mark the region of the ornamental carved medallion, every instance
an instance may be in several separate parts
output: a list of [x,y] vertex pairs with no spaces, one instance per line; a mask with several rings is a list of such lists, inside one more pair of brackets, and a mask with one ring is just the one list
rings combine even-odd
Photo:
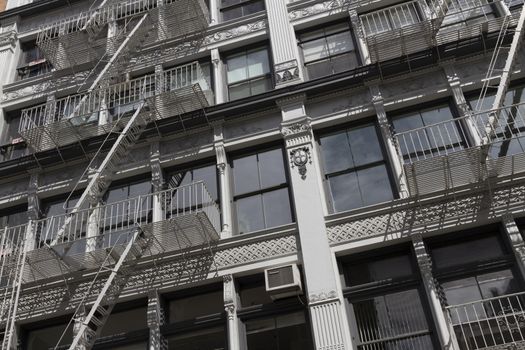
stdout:
[[291,168],[297,167],[300,175],[303,180],[306,178],[306,174],[307,170],[306,165],[312,163],[311,158],[310,149],[307,147],[300,147],[302,148],[297,148],[291,151],[290,152]]

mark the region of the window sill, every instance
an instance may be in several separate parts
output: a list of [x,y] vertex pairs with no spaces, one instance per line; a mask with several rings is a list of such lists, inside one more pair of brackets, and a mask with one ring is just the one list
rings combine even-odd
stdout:
[[30,77],[25,79],[20,80],[4,85],[4,93],[10,92],[38,84],[44,82],[49,81],[52,77],[53,72],[48,72],[34,77]]

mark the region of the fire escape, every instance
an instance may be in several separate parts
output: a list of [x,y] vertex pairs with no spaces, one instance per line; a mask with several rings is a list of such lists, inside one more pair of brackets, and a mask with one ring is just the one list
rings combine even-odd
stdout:
[[[63,146],[78,145],[92,161],[75,187],[84,189],[80,198],[67,214],[32,221],[21,227],[3,229],[0,251],[0,327],[4,329],[1,349],[16,349],[14,333],[22,284],[79,271],[91,271],[92,283],[76,309],[71,322],[78,322],[78,328],[69,349],[92,348],[121,293],[125,288],[140,258],[170,251],[180,253],[183,258],[189,249],[203,249],[210,254],[200,268],[210,269],[213,262],[212,245],[219,238],[220,226],[219,209],[203,183],[195,183],[113,203],[101,205],[100,200],[108,188],[115,174],[127,160],[129,153],[148,126],[166,118],[172,118],[181,130],[192,126],[197,117],[200,123],[207,123],[204,110],[212,101],[213,97],[197,61],[129,80],[123,77],[143,62],[141,54],[151,43],[181,45],[180,55],[198,51],[208,24],[207,8],[201,0],[147,0],[103,1],[95,8],[42,28],[37,37],[37,44],[55,68],[55,76],[83,71],[83,81],[78,85],[76,94],[62,98],[50,99],[44,104],[23,110],[19,132],[35,153],[54,149],[62,157]],[[97,136],[106,137],[95,155],[84,149],[84,141]],[[154,60],[148,65],[159,65]],[[183,273],[192,271],[189,267]]]

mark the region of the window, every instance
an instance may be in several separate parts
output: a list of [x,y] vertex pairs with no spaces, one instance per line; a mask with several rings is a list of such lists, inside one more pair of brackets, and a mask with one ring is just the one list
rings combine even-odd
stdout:
[[325,177],[333,213],[357,208],[364,206],[391,200],[393,196],[392,188],[383,149],[380,143],[375,125],[366,125],[352,128],[339,132],[322,136],[319,139],[323,161]]
[[300,45],[303,52],[304,59],[308,77],[312,79],[352,69],[358,66],[358,61],[349,23],[343,23],[299,35]]
[[[23,326],[21,330],[22,335],[21,348],[24,350],[46,350],[55,349],[57,345],[64,346],[71,343],[73,339],[73,323],[68,325],[70,317],[66,318],[62,318],[58,320],[48,320],[35,324]],[[62,339],[59,344],[60,337],[62,337]]]
[[223,293],[222,286],[218,285],[208,285],[189,290],[180,291],[174,295],[167,297],[169,325],[163,327],[162,331],[168,340],[168,349],[185,350],[223,350],[227,348],[226,322],[224,308]]
[[27,205],[23,205],[15,207],[11,208],[0,210],[0,228],[17,226],[25,224],[28,222],[28,218]]
[[268,52],[266,48],[258,48],[256,49],[248,50],[228,56],[226,60],[227,68],[227,76],[229,97],[230,101],[262,93],[271,89],[272,85]]
[[[54,240],[57,233],[64,224],[66,218],[65,214],[71,213],[77,202],[80,197],[80,193],[72,193],[74,194],[50,198],[42,201],[41,210],[43,216],[49,220],[44,221],[44,226],[39,226],[37,233],[39,236],[39,244],[44,243],[49,244]],[[67,231],[63,233],[62,240],[65,241],[78,239],[85,236],[87,228],[87,216],[81,214],[72,216],[71,224],[67,226]],[[86,241],[82,240],[77,242],[74,249],[70,248],[68,252],[72,253],[84,251]]]
[[398,116],[393,117],[392,121],[399,144],[400,150],[405,161],[408,162],[438,155],[449,154],[446,152],[451,152],[465,148],[469,143],[463,126],[459,120],[455,120],[453,112],[448,104],[445,104],[434,107],[418,110]]
[[359,335],[357,349],[362,350],[387,349],[433,349],[434,340],[424,302],[424,294],[420,286],[421,281],[417,269],[414,265],[414,256],[408,248],[400,247],[389,248],[389,253],[375,253],[367,252],[359,256],[344,258],[340,260],[346,286],[343,291],[349,307],[353,312]]
[[50,63],[46,61],[44,56],[36,44],[36,42],[31,42],[27,43],[23,43],[21,49],[22,47],[22,52],[20,60],[20,64],[17,70],[19,79],[24,79],[37,76],[51,71],[52,67]]
[[264,0],[221,0],[221,6],[222,20],[227,21],[265,10]]
[[175,188],[188,185],[192,183],[201,181],[205,183],[206,188],[214,201],[218,202],[219,197],[218,192],[218,187],[217,168],[215,164],[210,164],[188,169],[167,171],[167,180],[169,188]]
[[8,113],[4,116],[6,125],[4,128],[2,139],[2,144],[3,144],[0,148],[0,159],[5,161],[23,156],[27,153],[27,147],[24,141],[21,137],[19,133],[19,128],[21,117],[21,113],[22,112],[18,111],[13,113]]
[[417,23],[421,21],[421,15],[420,17],[418,6],[416,1],[411,1],[362,15],[360,17],[362,26],[364,30],[365,36],[369,37],[378,34],[405,27],[409,25]]
[[103,328],[94,348],[99,349],[139,350],[146,350],[149,337],[149,329],[147,323],[147,300],[135,300],[125,303],[117,304],[109,316]]
[[241,277],[236,280],[238,287],[241,305],[238,315],[244,324],[246,332],[246,338],[247,350],[314,350],[309,325],[306,318],[306,310],[301,296],[292,296],[288,298],[273,301],[265,288],[264,274]]
[[[489,150],[489,157],[495,158],[514,155],[525,152],[525,104],[525,91],[524,87],[517,87],[508,90],[504,100],[503,106],[508,107],[514,107],[502,109],[498,117],[498,125],[495,131],[495,142],[492,143]],[[472,110],[480,111],[491,110],[495,97],[494,93],[488,93],[480,104],[479,101],[479,96],[471,97],[469,101]],[[488,121],[488,113],[475,114],[475,120],[478,124],[478,128],[484,128]]]
[[448,7],[445,12],[445,16],[441,25],[440,31],[447,30],[456,30],[481,22],[496,18],[496,14],[493,3],[492,5],[486,0],[452,0],[448,5]]
[[282,149],[280,148],[260,152],[246,156],[234,158],[232,162],[234,190],[234,199],[237,218],[237,229],[240,234],[286,224],[292,222],[292,217],[287,176]]

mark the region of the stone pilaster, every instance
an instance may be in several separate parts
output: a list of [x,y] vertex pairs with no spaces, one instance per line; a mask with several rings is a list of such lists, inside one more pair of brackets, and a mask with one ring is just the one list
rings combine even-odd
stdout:
[[451,324],[447,316],[444,311],[438,292],[432,271],[432,261],[427,251],[423,240],[421,234],[416,234],[412,236],[412,242],[418,265],[422,278],[423,284],[434,323],[436,327],[438,337],[441,345],[441,349],[452,350],[459,350]]
[[223,277],[224,289],[224,305],[227,316],[228,350],[241,350],[240,339],[240,321],[237,316],[238,300],[234,280],[232,275],[226,275]]
[[464,124],[468,130],[468,132],[472,138],[473,146],[481,145],[481,136],[478,132],[478,130],[473,120],[469,117],[472,112],[466,100],[462,89],[460,80],[452,64],[448,64],[443,66],[444,71],[446,76],[449,87],[452,93],[453,99],[461,118],[462,117],[465,117],[465,122]]
[[[81,328],[86,316],[86,312],[83,306],[81,306],[82,309],[77,311],[74,317],[73,322],[73,326],[72,339],[74,339],[80,331]],[[82,344],[86,342],[81,340],[75,349],[78,350],[85,350],[88,348]]]
[[220,0],[209,0],[210,23],[211,26],[215,25],[221,22],[219,7],[220,5]]
[[272,48],[271,52],[273,57],[276,88],[298,83],[303,81],[303,69],[299,62],[299,53],[294,29],[289,20],[288,12],[286,2],[281,0],[265,0],[268,19],[268,25]]
[[224,145],[222,123],[218,123],[214,125],[214,146],[216,154],[216,159],[220,185],[220,190],[222,229],[221,238],[231,237],[233,229],[232,216],[232,208],[233,198],[230,183],[230,170]]
[[[162,168],[160,162],[160,145],[158,141],[150,144],[150,163],[153,191],[157,192],[161,191],[164,187],[164,178]],[[162,221],[164,216],[162,205],[162,200],[161,195],[155,194],[153,197],[152,210],[153,208],[153,222]]]
[[366,42],[366,40],[360,21],[359,17],[355,9],[351,9],[349,12],[350,20],[353,32],[357,43],[358,51],[360,55],[361,61],[363,65],[371,64],[370,56]]
[[387,154],[392,165],[398,192],[402,198],[406,198],[409,194],[407,188],[406,180],[402,165],[403,161],[402,155],[400,154],[398,146],[395,141],[390,123],[387,117],[384,105],[384,101],[379,88],[376,84],[375,86],[370,86],[370,93],[372,97],[372,101],[376,114],[381,133],[382,140],[386,147]]
[[[17,25],[16,23],[17,17],[13,17],[12,23],[2,23],[2,27],[0,29],[0,65],[3,69],[0,69],[0,97],[3,97],[3,86],[15,80],[16,73],[16,68],[18,64],[20,49],[18,42],[17,29]],[[2,135],[6,124],[2,109],[0,109],[0,135]],[[6,22],[12,20],[7,18]]]
[[333,257],[328,242],[324,220],[321,187],[317,169],[319,165],[313,161],[312,155],[315,151],[310,120],[306,115],[304,104],[305,95],[299,95],[278,101],[282,113],[283,121],[281,125],[281,131],[286,143],[287,162],[289,166],[290,180],[295,199],[296,217],[299,234],[312,328],[316,349],[351,349],[344,336],[344,323],[341,316],[343,313],[342,304],[337,292],[338,288],[335,273],[332,262]]
[[151,290],[148,296],[147,317],[147,323],[149,330],[149,339],[148,350],[168,350],[168,345],[167,341],[160,331],[160,327],[165,323],[164,314],[162,310],[162,302],[157,290]]
[[213,81],[214,87],[213,85],[215,96],[215,103],[218,104],[226,102],[227,98],[227,92],[225,88],[225,83],[226,75],[224,71],[224,65],[221,60],[219,50],[217,49],[211,49],[211,59],[213,67],[212,73],[213,75]]
[[30,180],[28,188],[28,217],[31,221],[39,218],[41,213],[40,208],[40,202],[39,198],[37,194],[38,186],[38,182],[39,176],[38,172],[32,172],[30,175]]
[[517,264],[524,279],[525,277],[525,243],[522,235],[513,217],[511,216],[504,216],[503,219],[504,228],[506,236],[510,243],[512,247],[513,252],[516,258]]

